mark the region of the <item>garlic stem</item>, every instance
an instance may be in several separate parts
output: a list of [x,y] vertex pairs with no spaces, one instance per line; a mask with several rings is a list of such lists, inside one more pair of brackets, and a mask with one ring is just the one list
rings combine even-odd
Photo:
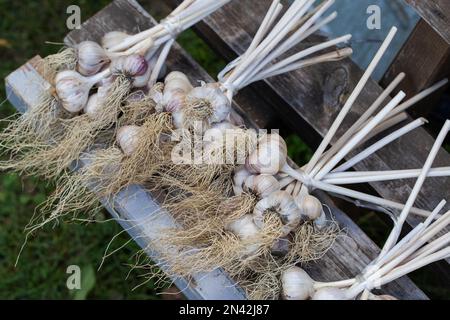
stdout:
[[[393,180],[417,178],[422,170],[420,169],[407,169],[405,170],[372,171],[358,171],[331,173],[326,175],[322,180],[323,182],[334,185],[353,184]],[[431,168],[427,176],[428,177],[445,177],[450,176],[450,167]]]
[[343,107],[326,135],[310,161],[307,166],[306,171],[308,173],[310,173],[318,162],[333,138],[348,112],[353,105],[359,95],[369,79],[378,64],[385,52],[392,41],[397,31],[397,28],[393,27],[370,64],[369,65],[362,77]]
[[353,167],[358,163],[365,159],[385,146],[403,136],[413,130],[421,126],[427,122],[424,118],[420,118],[390,134],[382,139],[378,141],[355,156],[350,159],[340,166],[332,171],[333,173],[338,172],[342,172],[347,170]]
[[316,290],[327,287],[334,287],[343,288],[348,287],[352,285],[356,282],[356,279],[354,277],[353,279],[349,279],[332,282],[315,282],[314,285],[314,290]]
[[397,241],[399,237],[404,223],[420,191],[428,173],[440,149],[442,144],[450,129],[450,120],[447,120],[444,125],[433,146],[428,157],[425,163],[422,171],[418,178],[416,183],[402,211],[395,224],[394,228],[386,242],[381,252],[380,257],[387,253],[394,245]]
[[358,147],[366,142],[380,133],[384,132],[389,129],[398,124],[408,119],[408,115],[405,113],[401,113],[389,119],[384,121],[373,129],[356,147]]
[[430,95],[444,86],[448,83],[448,79],[444,79],[427,89],[419,93],[410,99],[401,104],[395,109],[387,116],[386,120],[393,117],[393,116],[397,115]]
[[334,168],[354,147],[357,144],[373,129],[382,121],[389,112],[399,104],[402,99],[406,96],[404,92],[400,91],[395,98],[390,101],[375,117],[346,144],[342,148],[314,177],[319,180],[322,178]]
[[323,156],[317,166],[319,169],[322,168],[325,163],[329,161],[332,156],[336,154],[349,139],[359,130],[363,127],[366,122],[378,109],[381,105],[390,95],[405,77],[405,73],[400,73],[378,97],[373,103],[359,118],[336,142]]

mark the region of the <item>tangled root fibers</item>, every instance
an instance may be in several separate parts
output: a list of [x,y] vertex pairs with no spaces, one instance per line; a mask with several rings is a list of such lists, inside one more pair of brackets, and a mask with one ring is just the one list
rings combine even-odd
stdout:
[[[110,129],[117,121],[120,112],[121,104],[128,93],[130,88],[130,81],[124,77],[119,76],[115,81],[105,102],[102,110],[97,114],[95,119],[91,118],[86,114],[68,119],[57,119],[58,132],[45,142],[40,140],[28,144],[26,149],[21,144],[21,149],[26,152],[16,153],[13,158],[3,165],[3,169],[10,169],[32,175],[53,179],[59,176],[72,164],[79,158],[82,152],[90,149],[96,141],[96,138],[103,132]],[[33,117],[26,123],[32,123],[35,118]],[[52,123],[45,120],[44,123]]]

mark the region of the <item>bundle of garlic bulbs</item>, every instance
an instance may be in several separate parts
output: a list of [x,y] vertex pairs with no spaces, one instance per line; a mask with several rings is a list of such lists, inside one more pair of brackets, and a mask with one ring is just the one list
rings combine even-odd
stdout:
[[[226,0],[213,1],[209,0],[186,0],[156,26],[135,35],[129,35],[115,31],[105,35],[101,45],[91,41],[84,41],[69,51],[44,59],[44,69],[53,68],[44,72],[51,75],[52,88],[45,92],[40,103],[12,122],[0,136],[2,143],[12,155],[12,159],[1,164],[1,169],[10,169],[51,178],[57,177],[61,173],[86,150],[94,144],[98,136],[115,125],[120,115],[122,103],[134,87],[144,91],[151,89],[161,75],[165,60],[178,34],[190,27],[230,1]],[[77,56],[71,60],[67,52],[71,52]],[[71,66],[75,69],[69,70],[62,69]],[[64,60],[76,61],[75,65]],[[97,91],[91,95],[93,88]]]
[[370,299],[375,300],[396,299],[389,296],[377,296],[371,293],[372,290],[381,288],[382,286],[422,267],[437,261],[450,258],[450,234],[448,230],[444,235],[436,236],[442,231],[446,230],[450,223],[450,210],[439,217],[439,213],[447,203],[443,200],[433,211],[425,221],[419,224],[399,241],[400,233],[426,177],[437,154],[443,140],[450,130],[450,121],[447,121],[442,130],[419,176],[411,194],[404,208],[398,217],[394,218],[394,226],[379,256],[372,262],[355,278],[333,282],[316,282],[303,269],[294,266],[287,269],[283,272],[281,277],[283,298],[291,300],[304,300],[308,299],[319,300],[350,300],[358,298],[364,300]]
[[[297,53],[289,55],[279,62],[270,65],[271,62],[278,58],[321,27],[336,17],[335,13],[320,21],[321,17],[334,1],[330,0],[313,9],[312,5],[315,1],[295,1],[277,23],[274,24],[282,9],[279,0],[274,0],[250,47],[244,55],[229,65],[219,77],[219,82],[193,87],[185,75],[179,72],[173,72],[167,76],[162,90],[151,95],[151,99],[154,103],[155,115],[149,118],[149,123],[140,125],[119,123],[116,137],[117,145],[100,152],[100,156],[92,161],[96,169],[102,161],[106,165],[114,160],[128,170],[117,170],[111,173],[116,177],[104,179],[102,171],[96,180],[91,174],[81,173],[87,178],[100,181],[117,181],[113,187],[103,187],[108,191],[100,195],[105,197],[112,196],[117,192],[129,185],[142,183],[145,176],[149,179],[158,169],[158,163],[162,166],[167,164],[159,152],[154,152],[155,142],[160,140],[158,136],[162,131],[155,128],[155,123],[166,123],[162,119],[170,115],[174,130],[180,128],[189,131],[196,122],[204,125],[200,133],[206,135],[212,130],[226,131],[228,127],[236,129],[235,125],[229,122],[230,118],[233,93],[252,82],[317,63],[341,59],[351,54],[351,49],[334,50],[333,53],[310,58],[314,53],[349,40],[351,36],[346,36],[312,46]],[[194,181],[200,180],[208,184],[216,176],[224,173],[224,166],[207,165],[208,169],[201,165],[199,170],[192,171],[192,166],[183,167],[182,174],[190,173]],[[250,142],[253,132],[242,129],[240,138]],[[222,146],[212,143],[208,147],[212,153]],[[171,166],[167,170],[174,172],[179,176],[178,166]],[[61,188],[72,186],[74,183],[64,182]],[[199,178],[195,173],[204,172],[205,179]],[[118,158],[117,146],[122,150],[122,156]],[[153,141],[152,148],[148,147],[147,141]],[[74,177],[75,181],[80,181],[80,177]],[[77,131],[82,126],[76,125]],[[200,161],[205,160],[202,154]]]

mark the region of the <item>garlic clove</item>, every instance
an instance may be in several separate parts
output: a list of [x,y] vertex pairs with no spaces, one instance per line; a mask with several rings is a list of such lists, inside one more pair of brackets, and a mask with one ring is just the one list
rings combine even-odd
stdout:
[[241,166],[236,169],[235,169],[233,177],[233,190],[235,195],[239,195],[243,193],[243,186],[245,179],[251,175],[249,171],[243,166]]
[[346,291],[342,289],[338,288],[330,287],[325,287],[319,289],[314,292],[312,296],[312,300],[348,300],[347,296],[346,295]]
[[105,34],[102,38],[101,42],[102,46],[105,50],[109,50],[114,47],[118,45],[125,40],[129,36],[127,33],[118,31],[113,31]]
[[169,73],[166,77],[164,83],[165,84],[164,89],[164,94],[174,91],[180,91],[185,93],[189,93],[193,88],[193,87],[190,81],[187,76],[183,73],[178,71],[176,71]]
[[95,74],[101,70],[105,64],[109,63],[110,60],[104,49],[98,44],[92,41],[83,41],[77,45],[78,55],[78,62],[77,69],[79,73],[86,76],[90,76]]
[[76,113],[81,111],[87,103],[89,96],[89,92],[92,86],[90,82],[84,77],[75,71],[62,71],[57,74],[55,78],[55,86],[56,92],[61,103],[64,109],[72,113]]
[[148,71],[149,67],[147,62],[145,58],[140,55],[134,54],[127,56],[121,56],[116,58],[112,60],[110,67],[112,74],[117,75],[115,74],[120,74],[130,78],[132,78],[144,75]]
[[310,195],[306,195],[296,199],[297,204],[300,209],[302,213],[302,216],[306,218],[308,220],[313,221],[317,219],[322,215],[323,207],[320,201],[315,197]]
[[282,289],[282,295],[283,299],[288,300],[306,300],[312,296],[314,292],[314,280],[302,269],[295,266],[291,267],[283,272],[281,277]]
[[139,135],[141,129],[139,126],[131,125],[129,126],[125,126],[120,128],[117,133],[116,140],[125,155],[130,156],[137,148],[138,141]]
[[163,100],[164,110],[171,113],[182,110],[186,105],[186,95],[187,94],[182,91],[178,90],[174,90],[163,95]]
[[256,149],[246,158],[246,167],[251,173],[258,174],[264,174],[275,175],[283,168],[287,161],[287,147],[285,142],[282,137],[277,134],[268,134],[261,138]]
[[271,194],[281,189],[281,185],[276,178],[270,175],[252,175],[247,178],[244,183],[244,190],[253,192],[262,198],[268,197]]

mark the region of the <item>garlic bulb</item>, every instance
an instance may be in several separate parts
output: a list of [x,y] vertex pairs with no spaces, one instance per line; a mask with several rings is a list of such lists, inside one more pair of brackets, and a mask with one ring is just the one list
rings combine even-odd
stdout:
[[152,71],[152,67],[148,67],[146,72],[142,75],[139,75],[133,78],[133,81],[132,86],[135,88],[142,88],[146,87],[148,83],[151,76]]
[[257,240],[257,236],[260,231],[258,227],[255,224],[251,215],[247,214],[236,220],[228,224],[229,225],[225,228],[235,234],[240,239],[251,243],[248,246],[244,251],[244,255],[250,255],[255,253],[259,250],[260,246],[258,243],[252,243],[252,239]]
[[325,287],[317,290],[312,294],[311,299],[314,300],[348,300],[348,298],[346,294],[346,291],[342,289],[333,287]]
[[318,219],[322,214],[323,208],[321,202],[315,197],[308,194],[308,195],[303,196],[296,199],[297,204],[302,213],[302,216],[311,221]]
[[139,134],[141,129],[139,126],[131,125],[130,126],[126,126],[122,127],[118,130],[116,140],[125,155],[129,156],[130,155],[136,150],[138,142]]
[[185,102],[186,94],[190,92],[193,88],[193,87],[186,75],[180,72],[176,71],[170,73],[166,76],[164,89],[163,94],[163,98],[165,111],[169,112],[173,112],[181,110],[185,106]]
[[104,49],[100,45],[95,42],[91,41],[83,41],[77,45],[78,55],[78,62],[77,69],[80,74],[87,76],[93,75],[100,71],[110,60]]
[[76,113],[82,110],[86,104],[88,100],[89,96],[89,92],[92,87],[95,83],[89,81],[89,79],[84,77],[78,73],[74,71],[65,71],[57,73],[55,80],[56,85],[55,86],[58,97],[61,102],[62,106],[68,111],[72,113]]
[[109,50],[114,47],[118,45],[126,39],[126,38],[130,36],[126,33],[118,31],[113,31],[105,34],[102,38],[101,42],[102,46],[105,50]]
[[231,103],[223,92],[217,84],[205,84],[201,86],[193,88],[187,96],[188,101],[195,101],[201,100],[206,101],[211,109],[211,114],[206,121],[209,124],[217,123],[226,120],[229,115],[231,111]]
[[148,64],[144,57],[140,55],[135,54],[127,56],[121,56],[112,60],[110,67],[112,74],[120,74],[130,78],[134,78],[136,77],[145,75],[148,70]]
[[287,147],[285,142],[282,137],[277,134],[268,134],[261,138],[256,149],[250,154],[246,160],[246,167],[251,173],[258,174],[264,174],[275,175],[283,168],[287,161]]
[[253,192],[261,198],[266,198],[271,194],[281,189],[281,185],[276,178],[270,175],[255,175],[257,176],[252,175],[247,178],[244,183],[244,190]]
[[258,202],[255,207],[253,213],[254,223],[260,228],[262,228],[264,224],[264,215],[268,213],[274,213],[278,215],[283,225],[282,231],[284,236],[288,235],[292,231],[298,226],[301,221],[301,212],[295,202],[294,198],[290,194],[285,191],[276,191]]
[[107,101],[113,82],[112,77],[110,77],[105,79],[100,82],[102,85],[98,87],[97,93],[92,94],[83,110],[84,113],[88,115],[91,119],[95,120],[100,111],[103,109],[105,101]]
[[90,96],[86,105],[83,109],[83,112],[88,115],[92,119],[94,119],[96,114],[101,110],[101,102],[100,102],[98,97],[98,93],[95,93]]
[[243,185],[247,177],[248,177],[252,174],[244,167],[246,166],[241,166],[237,168],[236,168],[234,172],[233,179],[233,190],[235,195],[239,195],[243,193]]
[[288,300],[307,300],[314,292],[314,280],[302,269],[295,266],[291,267],[283,272],[281,277],[282,289],[282,293],[283,299]]

